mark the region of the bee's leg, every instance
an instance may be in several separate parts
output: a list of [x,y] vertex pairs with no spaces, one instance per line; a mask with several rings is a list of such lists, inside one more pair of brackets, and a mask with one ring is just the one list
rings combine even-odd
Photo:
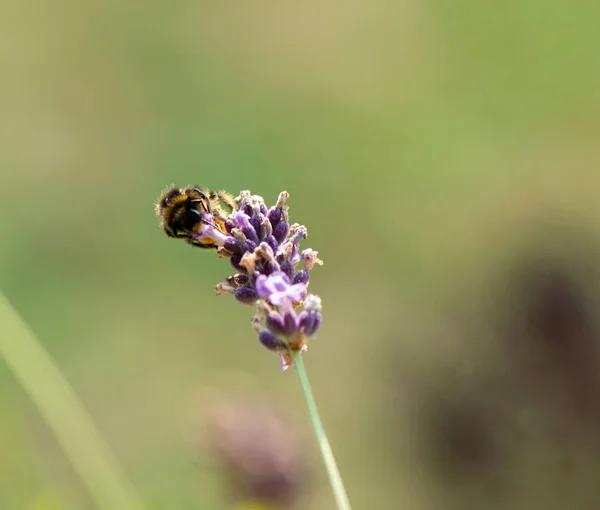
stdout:
[[190,237],[189,234],[185,233],[174,233],[171,231],[164,230],[167,233],[168,237],[177,239],[188,238]]
[[228,208],[231,213],[235,208],[235,203],[233,197],[225,191],[211,191],[210,196],[211,200],[217,199]]
[[[192,199],[191,198],[190,203],[198,203],[204,212],[209,213],[207,214],[212,214],[212,211],[210,203],[206,200],[200,199]],[[192,210],[199,212],[196,208]]]
[[172,232],[166,232],[168,236],[175,239],[184,239],[191,245],[203,249],[216,249],[219,247],[215,244],[204,243],[196,239],[195,233],[191,232],[179,232],[175,233],[171,231]]
[[204,211],[212,215],[212,211],[209,196],[201,189],[197,187],[196,187],[192,190],[194,191],[199,195],[202,197],[199,199],[194,199],[190,201],[192,202],[200,202],[202,207]]
[[187,241],[191,246],[207,250],[217,249],[219,247],[215,244],[209,244],[201,242],[194,238],[187,236]]

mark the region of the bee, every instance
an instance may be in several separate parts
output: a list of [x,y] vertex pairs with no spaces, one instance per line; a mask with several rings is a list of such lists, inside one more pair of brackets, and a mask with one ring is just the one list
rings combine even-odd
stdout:
[[222,233],[226,233],[225,224],[225,218],[221,213],[221,205],[231,213],[235,208],[235,203],[233,197],[224,191],[212,191],[199,187],[189,187],[183,188],[171,187],[164,191],[156,206],[156,213],[161,219],[161,226],[168,237],[184,239],[191,245],[203,249],[218,249],[217,243],[211,238],[198,238],[203,223],[210,223],[203,214],[208,214],[212,219],[212,225]]

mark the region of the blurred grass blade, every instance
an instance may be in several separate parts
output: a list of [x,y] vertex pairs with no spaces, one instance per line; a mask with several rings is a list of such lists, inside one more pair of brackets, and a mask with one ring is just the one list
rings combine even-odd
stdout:
[[108,445],[102,438],[71,387],[65,379],[56,365],[24,321],[0,292],[0,357],[4,358],[9,368],[31,398],[89,491],[97,507],[102,510],[142,510],[143,506],[133,490],[125,474]]

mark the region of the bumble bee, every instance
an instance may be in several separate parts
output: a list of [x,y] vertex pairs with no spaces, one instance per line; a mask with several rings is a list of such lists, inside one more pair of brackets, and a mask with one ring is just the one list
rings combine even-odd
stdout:
[[161,226],[168,237],[185,239],[190,245],[205,249],[214,249],[218,247],[215,241],[210,238],[197,238],[201,230],[202,223],[208,223],[207,218],[203,217],[203,213],[210,215],[212,219],[212,225],[221,232],[225,233],[225,219],[221,212],[221,204],[230,212],[234,211],[235,205],[233,197],[224,191],[210,191],[204,188],[196,187],[189,187],[183,188],[171,187],[164,191],[156,206],[156,213],[161,219]]

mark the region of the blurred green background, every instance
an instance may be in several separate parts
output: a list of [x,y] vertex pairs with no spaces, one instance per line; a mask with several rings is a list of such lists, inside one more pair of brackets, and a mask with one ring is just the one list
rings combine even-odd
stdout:
[[[248,188],[272,204],[281,190],[288,190],[291,221],[308,225],[309,237],[303,246],[318,250],[326,265],[313,270],[310,289],[323,298],[324,323],[305,360],[354,509],[539,508],[593,508],[599,506],[600,396],[597,325],[600,158],[600,4],[593,1],[438,1],[253,2],[7,1],[0,17],[0,286],[49,350],[115,451],[149,509],[231,509],[223,473],[191,439],[201,433],[206,391],[227,391],[239,377],[294,416],[293,423],[306,437],[306,485],[295,508],[330,509],[333,505],[294,373],[279,374],[277,357],[262,349],[249,323],[252,311],[227,296],[214,297],[214,285],[233,272],[226,261],[165,238],[153,213],[154,203],[164,186],[198,184],[232,192]],[[34,406],[4,365],[0,363],[0,508],[10,510],[88,509],[94,506]]]

